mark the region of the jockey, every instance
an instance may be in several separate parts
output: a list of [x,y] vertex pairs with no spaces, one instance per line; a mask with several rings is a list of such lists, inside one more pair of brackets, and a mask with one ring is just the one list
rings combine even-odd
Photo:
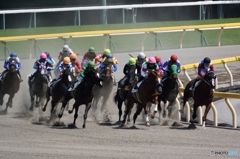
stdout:
[[[52,62],[48,59],[46,54],[44,52],[40,54],[40,58],[37,59],[34,64],[33,68],[37,70],[32,74],[27,77],[29,77],[29,81],[30,81],[32,82],[34,78],[38,71],[39,65],[42,63],[44,63],[47,69],[49,69],[54,70],[55,68],[55,67]],[[48,79],[51,83],[51,81],[52,80],[49,74],[47,74]]]
[[195,86],[195,85],[197,82],[198,81],[204,78],[204,77],[207,73],[209,71],[214,71],[214,67],[212,63],[211,65],[211,59],[209,57],[205,57],[199,64],[198,67],[197,71],[198,69],[198,76],[194,81],[194,82],[190,88],[189,89],[189,90],[193,90]]
[[69,67],[71,72],[73,71],[71,61],[69,57],[64,57],[63,61],[59,64],[58,71],[59,69],[59,74],[57,78],[53,79],[53,80],[50,85],[50,89],[53,85],[53,83],[55,83],[59,81],[60,80],[64,69]]
[[47,56],[47,58],[51,61],[53,65],[56,65],[56,63],[52,57],[49,52],[44,52]]
[[[103,54],[97,55],[95,59],[95,64],[100,63],[107,55],[111,54],[111,51],[109,49],[105,49]],[[113,56],[114,63],[117,64],[118,64],[118,62],[116,58],[114,57]]]
[[179,60],[178,59],[177,55],[174,54],[172,55],[171,56],[163,65],[164,74],[163,78],[167,77],[167,72],[169,71],[168,68],[170,66],[173,64],[176,64],[178,69],[177,70],[178,73],[182,72],[181,71],[181,65]]
[[158,65],[160,70],[164,71],[163,68],[163,63],[160,56],[154,56]]
[[[148,71],[152,71],[154,70],[159,71],[160,74],[160,70],[155,58],[156,57],[150,57],[148,61],[149,62],[144,62],[142,65],[141,72],[141,76],[138,81],[137,83],[138,83],[144,79],[147,75]],[[138,89],[138,85],[137,84],[134,88],[134,89]]]
[[75,73],[80,73],[82,69],[80,62],[77,60],[77,55],[74,53],[73,52],[70,56],[71,63],[73,67],[74,70],[75,68]]
[[61,61],[63,57],[62,57],[64,54],[64,58],[67,54],[68,56],[72,53],[74,52],[69,48],[69,46],[68,45],[64,45],[60,51],[58,57],[59,60]]
[[136,61],[136,65],[137,73],[140,77],[141,76],[141,72],[142,64],[147,61],[147,59],[146,55],[142,52],[140,52],[137,57]]
[[[116,72],[117,70],[117,66],[116,62],[113,58],[113,55],[111,54],[109,54],[105,56],[100,64],[99,69],[98,67],[98,71],[100,74],[101,75],[104,69],[106,64],[112,64],[113,65],[112,72]],[[116,80],[114,75],[112,75],[114,83],[115,86],[116,84]]]
[[93,68],[94,70],[95,65],[93,61],[88,61],[90,62],[86,65],[88,66],[83,67],[82,72],[81,70],[80,77],[76,80],[77,81],[73,83],[75,84],[71,85],[71,87],[67,90],[70,91],[74,91],[79,84],[81,83],[85,76],[85,73],[89,71],[88,70]]
[[0,79],[0,81],[4,80],[1,78],[5,76],[3,75],[8,72],[9,66],[9,62],[12,60],[16,60],[17,64],[16,62],[17,69],[17,73],[19,77],[19,82],[22,82],[23,81],[21,77],[20,71],[19,70],[21,69],[21,65],[20,60],[17,56],[18,55],[14,52],[12,52],[9,57],[7,57],[4,63],[4,67],[5,69],[2,73]]
[[[96,59],[96,55],[95,48],[93,47],[91,47],[87,50],[89,51],[85,53],[82,60],[81,65],[83,67],[88,63],[84,62],[87,60],[88,61],[94,61],[95,57]],[[96,62],[95,63],[96,65]]]
[[[125,75],[123,79],[121,80],[122,82],[120,83],[120,87],[124,86],[129,85],[129,81],[130,71],[132,69],[136,70],[136,59],[131,57],[127,63],[125,65],[123,71],[124,75]],[[134,72],[135,74],[135,71]]]

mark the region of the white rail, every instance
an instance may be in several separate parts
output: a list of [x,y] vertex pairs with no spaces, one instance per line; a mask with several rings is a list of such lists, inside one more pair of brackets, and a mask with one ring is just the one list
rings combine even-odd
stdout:
[[29,9],[11,10],[6,10],[0,11],[0,14],[9,14],[28,13],[32,13],[51,12],[56,12],[69,11],[88,10],[94,10],[113,9],[125,9],[140,8],[144,8],[163,7],[170,7],[185,6],[189,6],[208,5],[227,4],[239,4],[240,2],[240,1],[200,1],[196,2],[188,2],[170,3],[162,3],[144,4],[126,5],[121,5],[103,6],[98,6],[80,7],[73,7],[59,8],[55,8],[37,9]]

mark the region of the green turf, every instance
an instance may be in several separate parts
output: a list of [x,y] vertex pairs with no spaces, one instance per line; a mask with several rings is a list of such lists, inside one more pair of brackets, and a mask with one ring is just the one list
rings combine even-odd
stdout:
[[[19,29],[14,29],[0,30],[0,37],[7,36],[29,35],[40,34],[56,33],[71,32],[81,31],[104,30],[122,29],[139,28],[150,28],[157,27],[174,26],[193,25],[210,24],[227,23],[240,22],[239,18],[234,19],[225,19],[197,21],[156,22],[152,23],[121,24],[101,25],[80,26],[64,27],[33,28]],[[124,35],[112,36],[112,40],[116,47],[116,51],[112,48],[113,52],[141,51],[141,45],[144,35],[140,34],[141,35]],[[86,37],[84,38],[73,38],[70,42],[70,46],[75,53],[83,54],[90,46],[94,46],[97,52],[102,52],[104,48],[104,45],[106,37]],[[49,51],[55,58],[64,43],[63,39],[54,39],[50,40],[38,40],[37,45],[40,49],[35,51],[37,55],[42,51]],[[179,48],[179,42],[183,32],[175,32],[173,33],[159,33],[158,36],[159,40],[163,43],[163,48],[158,45],[158,49],[171,49],[175,48]],[[10,51],[14,51],[18,53],[21,58],[29,58],[29,53],[35,54],[34,47],[35,46],[31,46],[31,41],[20,41],[16,42],[8,42],[7,45]],[[223,31],[221,38],[221,45],[229,45],[240,44],[240,29],[228,29]],[[196,31],[186,32],[183,41],[183,48],[193,47],[197,47],[201,46],[200,33]],[[206,39],[209,46],[218,46],[218,40],[219,30],[212,30],[210,31],[203,31],[203,34]],[[148,34],[145,40],[144,46],[144,50],[155,50],[155,36],[152,34]],[[4,53],[0,54],[0,59],[4,59]],[[0,45],[0,49],[3,53],[3,45]],[[109,43],[107,41],[107,47],[109,47]],[[202,46],[205,46],[204,42]]]

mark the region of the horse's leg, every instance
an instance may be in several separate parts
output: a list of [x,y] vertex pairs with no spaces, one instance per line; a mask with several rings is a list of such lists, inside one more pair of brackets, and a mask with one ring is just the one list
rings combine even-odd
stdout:
[[6,107],[4,111],[5,111],[6,114],[7,112],[8,107],[10,107],[11,109],[12,105],[12,100],[14,96],[14,94],[10,94],[12,95],[9,95],[8,102],[6,103]]
[[[158,112],[158,104],[155,104],[155,108],[154,108],[154,111],[153,114],[151,115],[151,117],[153,119],[155,118],[156,113]],[[147,113],[145,112],[145,113]],[[145,115],[147,115],[145,114]]]
[[168,115],[168,108],[167,110],[169,103],[168,101],[164,101],[163,110],[163,116],[165,119]]
[[83,119],[84,117],[84,122],[82,128],[86,128],[86,123],[88,112],[91,107],[91,102],[87,104],[86,104],[84,116]]
[[[58,116],[59,117],[59,121],[62,116],[65,108],[70,99],[72,98],[69,92],[68,91],[66,95],[65,95],[63,100],[62,103],[61,109]],[[72,110],[73,112],[74,107],[73,106]],[[70,109],[69,112],[70,115],[72,112],[70,113]]]
[[207,106],[206,104],[206,108],[204,114],[202,118],[203,122],[203,125],[202,125],[205,130],[205,122],[207,118],[207,115],[211,107],[211,103],[210,102]]
[[76,120],[78,116],[78,110],[80,105],[76,100],[73,106],[74,108],[75,106],[75,112],[74,117],[73,126],[77,127],[76,126]]
[[134,104],[134,100],[130,98],[130,100],[128,97],[127,107],[126,105],[123,118],[122,125],[123,126],[125,124],[127,115],[129,114]]
[[122,111],[122,106],[123,102],[120,98],[119,96],[118,99],[118,104],[117,104],[119,112],[118,111],[119,117],[119,121],[118,119],[119,123],[121,121]]
[[162,108],[161,107],[161,101],[159,101],[158,106],[159,119],[159,124],[160,122],[162,117],[161,112]]
[[[141,113],[143,106],[142,104],[137,104],[137,109],[133,117],[133,126],[135,126],[136,119],[139,114]],[[146,111],[145,114],[146,116]],[[148,120],[147,118],[146,120]],[[146,107],[146,106],[145,105],[145,107]]]
[[49,121],[55,120],[54,119],[55,113],[56,111],[56,107],[57,103],[53,100],[51,102],[51,106],[50,117]]
[[50,99],[50,95],[51,97],[50,92],[50,90],[49,87],[46,93],[46,98],[47,100],[43,108],[42,109],[43,112],[47,111],[46,110],[47,105]]
[[0,106],[2,106],[4,101],[3,99],[4,95],[3,92],[0,92]]
[[31,103],[31,105],[29,109],[31,110],[29,111],[33,111],[34,102],[35,96],[30,93]]
[[196,114],[198,106],[195,102],[193,106],[194,106],[194,108],[192,118],[191,124],[192,123],[193,124],[196,117]]

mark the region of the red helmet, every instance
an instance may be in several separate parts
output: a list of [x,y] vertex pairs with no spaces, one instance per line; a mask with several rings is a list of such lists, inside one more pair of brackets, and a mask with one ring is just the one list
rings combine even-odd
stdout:
[[160,56],[154,56],[157,62],[160,62],[161,59]]
[[176,62],[178,59],[177,55],[173,54],[174,55],[171,55],[170,59],[172,60],[170,61]]

